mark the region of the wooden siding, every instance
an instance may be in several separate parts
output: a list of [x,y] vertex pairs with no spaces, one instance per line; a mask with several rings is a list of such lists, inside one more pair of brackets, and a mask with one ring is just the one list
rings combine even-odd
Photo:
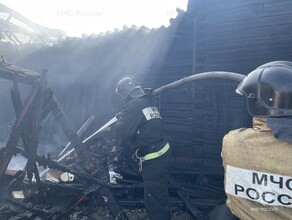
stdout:
[[[187,12],[178,27],[164,62],[155,74],[156,83],[162,85],[195,73],[218,70],[235,72],[247,74],[261,64],[276,60],[292,60],[292,1],[288,0],[208,0],[202,1],[190,0]],[[172,90],[163,93],[160,98],[161,113],[164,119],[164,127],[173,148],[173,167],[187,169],[194,173],[215,174],[223,174],[221,154],[222,137],[231,130],[241,127],[251,126],[251,118],[247,113],[245,99],[234,92],[238,83],[224,80],[201,81]]]

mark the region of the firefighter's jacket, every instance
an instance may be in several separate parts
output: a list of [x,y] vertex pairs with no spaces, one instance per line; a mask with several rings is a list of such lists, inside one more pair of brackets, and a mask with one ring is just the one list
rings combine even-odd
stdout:
[[118,135],[122,138],[128,140],[132,148],[132,152],[139,148],[139,153],[143,156],[147,154],[157,150],[165,145],[163,133],[162,128],[162,122],[160,114],[157,108],[153,99],[149,96],[145,96],[133,99],[128,102],[123,106],[122,113],[120,117],[115,126],[116,131]]
[[277,140],[273,135],[271,130],[267,124],[266,118],[253,118],[253,128],[242,129],[238,129],[230,132],[224,137],[223,142],[222,156],[225,173],[225,191],[227,195],[227,205],[236,216],[243,220],[258,220],[262,219],[269,220],[277,220],[292,219],[292,143]]

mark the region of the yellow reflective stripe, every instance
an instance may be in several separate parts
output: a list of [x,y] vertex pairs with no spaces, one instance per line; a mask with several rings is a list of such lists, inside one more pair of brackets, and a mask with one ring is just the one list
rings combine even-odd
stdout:
[[143,158],[144,162],[145,160],[149,160],[154,159],[161,156],[162,155],[167,152],[170,147],[169,143],[167,143],[162,149],[156,152],[151,153],[144,156]]

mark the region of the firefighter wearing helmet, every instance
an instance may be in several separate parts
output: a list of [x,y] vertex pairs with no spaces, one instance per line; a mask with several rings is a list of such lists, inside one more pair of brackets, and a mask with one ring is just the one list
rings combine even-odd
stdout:
[[[227,195],[227,200],[226,204],[234,215],[231,219],[236,217],[240,219],[251,220],[264,219],[268,220],[285,219],[292,219],[292,63],[287,61],[275,61],[262,65],[247,75],[244,80],[240,83],[236,91],[239,94],[244,96],[247,102],[247,108],[248,112],[253,118],[253,128],[242,128],[230,132],[224,137],[223,142],[222,156],[225,173],[225,191]],[[217,213],[221,212],[219,208]]]
[[116,133],[123,141],[124,145],[130,149],[129,157],[135,157],[138,163],[138,166],[143,178],[144,190],[144,199],[147,215],[150,220],[171,220],[168,204],[168,200],[169,196],[168,191],[168,178],[170,154],[170,146],[163,133],[162,124],[162,119],[153,99],[151,95],[143,89],[133,76],[125,76],[117,82],[116,93],[120,95],[124,101],[123,111],[117,115],[118,120],[115,126]]

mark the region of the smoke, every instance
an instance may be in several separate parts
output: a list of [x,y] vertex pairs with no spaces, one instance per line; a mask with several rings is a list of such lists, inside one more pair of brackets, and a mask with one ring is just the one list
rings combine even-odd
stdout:
[[10,162],[8,166],[8,169],[11,170],[22,170],[24,169],[27,162],[27,159],[24,157],[18,154],[14,156],[13,157]]
[[[6,53],[8,62],[42,73],[44,69],[48,70],[47,76],[48,80],[48,85],[54,92],[61,105],[76,131],[91,115],[95,115],[97,119],[95,123],[96,129],[106,122],[120,110],[121,102],[120,98],[115,93],[115,88],[116,84],[121,77],[125,75],[133,75],[143,84],[143,80],[155,69],[159,69],[171,42],[175,31],[174,25],[168,28],[163,27],[156,29],[149,29],[145,27],[138,28],[134,26],[130,28],[126,27],[121,31],[97,36],[92,36],[81,38],[75,38],[69,37],[51,46],[29,45],[20,47],[4,46],[10,51]],[[53,115],[49,115],[43,124],[41,138],[47,147],[50,140],[52,145],[65,145],[68,141]],[[6,92],[0,94],[1,97],[9,93],[7,89]],[[5,98],[4,103],[8,103],[9,98]],[[11,113],[8,118],[12,118]],[[12,108],[11,103],[9,107]]]

